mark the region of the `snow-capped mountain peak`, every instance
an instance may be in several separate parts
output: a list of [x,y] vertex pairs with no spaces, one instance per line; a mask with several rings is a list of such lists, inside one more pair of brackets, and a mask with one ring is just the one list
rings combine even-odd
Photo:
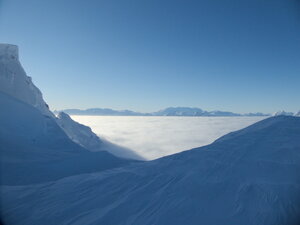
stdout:
[[19,58],[18,50],[18,46],[9,44],[0,44],[0,59],[1,61],[8,60],[18,60]]
[[300,117],[300,110],[293,115],[296,116]]
[[283,110],[279,110],[281,111],[278,111],[274,113],[273,112],[273,116],[293,116],[293,113],[291,112],[287,112]]
[[48,106],[45,102],[42,95],[41,91],[33,84],[31,77],[27,76],[19,61],[18,48],[17,46],[8,44],[0,44],[0,90],[5,93],[18,99],[36,108],[40,111],[45,115],[52,117],[55,115],[50,111]]
[[72,120],[69,115],[63,112],[60,112],[57,117],[57,121],[58,123],[61,127],[73,141],[82,146],[88,149],[94,149],[97,145],[101,143],[101,142],[97,135],[95,135],[92,131],[90,127],[83,125]]
[[36,87],[32,81],[31,77],[27,76],[27,75],[19,61],[18,48],[16,45],[4,44],[0,44],[0,91],[21,101],[32,106],[42,113],[43,115],[52,119],[57,123],[71,140],[88,150],[93,151],[104,151],[113,152],[113,154],[127,158],[143,159],[130,150],[113,144],[106,141],[101,141],[99,137],[88,127],[73,121],[66,113],[60,113],[57,119],[53,113],[52,113],[43,98],[42,92]]

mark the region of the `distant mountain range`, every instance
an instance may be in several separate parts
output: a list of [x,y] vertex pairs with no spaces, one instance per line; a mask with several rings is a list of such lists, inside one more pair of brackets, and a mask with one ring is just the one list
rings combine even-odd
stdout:
[[206,111],[199,108],[193,107],[170,107],[165,109],[150,113],[143,113],[127,110],[115,110],[107,108],[92,108],[84,110],[76,109],[67,109],[59,111],[55,110],[54,113],[57,114],[62,111],[70,115],[94,115],[121,116],[212,116],[210,117],[224,116],[228,117],[233,116],[269,116],[272,114],[256,113],[249,113],[243,114],[224,111]]

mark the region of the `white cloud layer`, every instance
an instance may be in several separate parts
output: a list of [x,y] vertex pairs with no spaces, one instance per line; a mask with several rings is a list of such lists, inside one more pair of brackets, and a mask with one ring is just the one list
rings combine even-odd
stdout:
[[209,144],[221,136],[233,131],[243,128],[265,118],[266,117],[134,117],[102,116],[72,116],[73,119],[81,123],[91,127],[94,132],[101,137],[117,144],[131,149],[147,159],[153,159]]

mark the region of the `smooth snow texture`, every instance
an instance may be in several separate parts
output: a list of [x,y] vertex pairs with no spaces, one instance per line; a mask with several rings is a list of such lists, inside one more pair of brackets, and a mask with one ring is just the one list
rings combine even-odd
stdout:
[[11,187],[7,186],[2,187],[1,191],[3,198],[3,218],[8,224],[23,225],[39,225],[47,221],[47,225],[83,225],[94,225],[103,224],[126,225],[138,224],[149,225],[179,225],[186,224],[191,225],[206,224],[221,225],[232,224],[255,225],[298,225],[300,220],[300,117],[278,116],[266,119],[242,130],[226,135],[210,145],[148,162],[141,163],[105,172],[75,176],[40,185]]
[[95,133],[100,136],[101,140],[106,139],[119,145],[128,147],[147,159],[153,159],[180,152],[184,150],[206,145],[209,144],[218,138],[228,133],[245,127],[265,118],[266,117],[138,117],[104,116],[71,116],[74,120],[91,127],[94,132]]
[[54,118],[42,114],[39,110],[0,91],[0,106],[1,104],[0,116],[0,184],[16,185],[38,183],[59,179],[68,176],[79,174],[105,170],[121,166],[132,162],[131,160],[127,160],[116,157],[105,151],[97,152],[91,152],[72,141],[58,125]]
[[103,151],[105,150],[119,157],[135,159],[142,160],[143,158],[129,149],[113,144],[106,140],[101,140],[97,135],[93,133],[90,127],[81,124],[71,119],[70,116],[63,112],[60,112],[58,115],[57,122],[70,138],[76,143],[82,146],[91,151]]

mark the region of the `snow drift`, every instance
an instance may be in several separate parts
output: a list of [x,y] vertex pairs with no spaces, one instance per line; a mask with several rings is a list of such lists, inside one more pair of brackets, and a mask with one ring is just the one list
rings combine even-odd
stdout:
[[76,143],[89,150],[93,152],[102,151],[107,151],[118,157],[133,159],[139,160],[143,160],[143,158],[131,150],[124,147],[119,146],[108,141],[104,139],[100,139],[96,134],[92,132],[91,128],[74,121],[69,115],[63,112],[58,113],[57,122],[69,137],[72,140]]
[[127,160],[116,157],[105,151],[97,152],[91,152],[73,142],[57,124],[53,118],[43,115],[35,108],[10,96],[0,92],[0,105],[2,106],[0,112],[0,151],[1,155],[0,160],[1,169],[0,174],[0,183],[14,185],[37,183],[54,180],[77,174],[99,171],[113,168],[133,162],[132,160]]
[[[39,89],[33,84],[31,79],[26,74],[18,60],[18,50],[17,46],[4,44],[0,44],[0,103],[1,107],[0,114],[0,148],[1,152],[0,165],[1,163],[0,180],[1,184],[30,184],[59,179],[63,177],[78,174],[105,170],[134,162],[134,160],[123,159],[126,157],[138,158],[138,155],[133,154],[130,150],[116,146],[101,140],[88,128],[73,121],[66,115],[63,117],[57,118],[51,113],[46,104]],[[119,152],[124,157],[120,158],[113,155],[108,151]]]
[[189,224],[213,224],[217,225],[232,224],[263,225],[299,224],[300,206],[300,117],[278,116],[266,119],[242,130],[225,135],[210,145],[194,149],[156,160],[123,167],[98,173],[79,175],[44,184],[14,187],[6,186],[2,187],[3,211],[3,217],[8,224],[43,224],[46,220],[48,224],[84,224],[89,225],[104,224],[125,225],[130,224],[157,225],[172,224],[176,225]]

